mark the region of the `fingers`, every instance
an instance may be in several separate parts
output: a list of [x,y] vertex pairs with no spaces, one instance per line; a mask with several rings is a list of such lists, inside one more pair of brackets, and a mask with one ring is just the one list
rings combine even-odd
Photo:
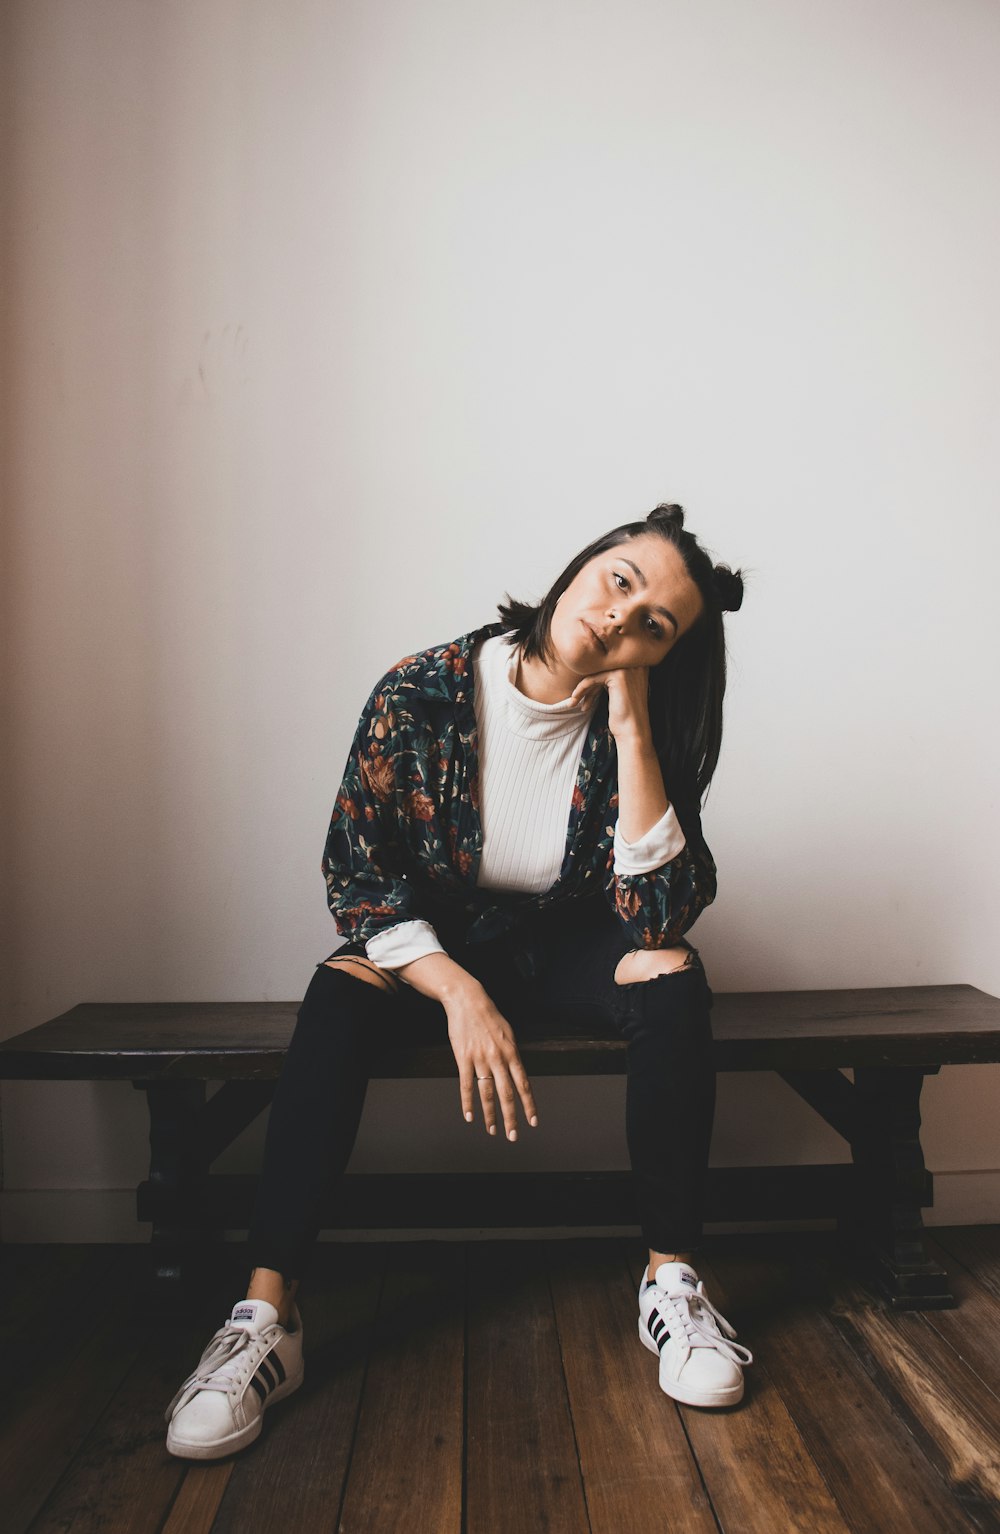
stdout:
[[460,1068],[460,1090],[463,1115],[467,1122],[473,1122],[475,1095],[477,1091],[487,1131],[492,1135],[496,1133],[496,1108],[494,1092],[494,1080],[492,1071],[485,1067],[477,1067],[469,1060]]
[[513,1081],[521,1100],[523,1111],[531,1127],[537,1127],[538,1121],[538,1115],[534,1101],[530,1083],[519,1056],[516,1054],[511,1064],[511,1074]]
[[472,1122],[474,1117],[473,1107],[474,1103],[474,1092],[475,1072],[471,1062],[460,1063],[460,1092],[463,1115],[467,1122]]
[[577,707],[584,707],[592,693],[599,690],[605,686],[607,677],[611,674],[610,672],[594,673],[578,683],[571,694],[571,700]]
[[469,1000],[460,994],[448,1007],[449,1038],[458,1068],[462,1112],[466,1122],[474,1122],[476,1097],[482,1110],[485,1127],[491,1135],[496,1135],[498,1123],[502,1123],[507,1139],[517,1140],[517,1109],[519,1100],[530,1126],[537,1127],[538,1116],[530,1086],[512,1031],[489,998],[476,992]]
[[494,1072],[494,1094],[499,1103],[506,1135],[509,1141],[517,1141],[517,1095],[507,1069]]
[[477,1080],[485,1125],[489,1134],[496,1135],[496,1107],[494,1091],[494,1083],[492,1075],[482,1075]]
[[477,1078],[477,1082],[485,1125],[489,1134],[496,1135],[499,1110],[507,1140],[513,1141],[517,1140],[516,1095],[508,1074],[503,1065],[495,1065],[491,1074],[482,1074]]
[[502,1122],[507,1140],[517,1141],[517,1106],[519,1100],[530,1127],[537,1127],[538,1116],[529,1081],[519,1057],[515,1054],[509,1062],[499,1061],[469,1070],[467,1078],[463,1072],[461,1087],[463,1115],[469,1123],[473,1121],[473,1085],[477,1088],[485,1126],[489,1134],[496,1135],[498,1122]]

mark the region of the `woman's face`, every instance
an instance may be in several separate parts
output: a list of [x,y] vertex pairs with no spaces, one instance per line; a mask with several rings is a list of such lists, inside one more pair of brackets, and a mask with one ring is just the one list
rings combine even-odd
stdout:
[[556,663],[579,677],[605,670],[657,665],[700,615],[703,606],[700,593],[688,573],[679,550],[656,534],[643,534],[592,558],[580,571],[557,602],[549,633]]

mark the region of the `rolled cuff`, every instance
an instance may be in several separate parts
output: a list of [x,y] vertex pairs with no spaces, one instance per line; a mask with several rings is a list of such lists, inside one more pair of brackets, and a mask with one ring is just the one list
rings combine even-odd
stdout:
[[635,876],[655,871],[676,857],[686,846],[686,838],[672,804],[662,817],[643,836],[633,843],[626,842],[616,824],[614,843],[614,874],[621,876]]
[[395,970],[431,953],[446,952],[439,940],[434,928],[426,921],[419,919],[401,922],[367,940],[365,947],[367,957],[382,968],[389,970]]

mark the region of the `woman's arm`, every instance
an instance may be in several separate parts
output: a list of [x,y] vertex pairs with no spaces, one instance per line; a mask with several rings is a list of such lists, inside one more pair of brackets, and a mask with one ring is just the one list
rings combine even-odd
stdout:
[[654,744],[648,706],[649,672],[647,667],[634,667],[598,673],[580,681],[571,697],[581,705],[595,691],[605,687],[608,695],[608,726],[614,738],[618,763],[618,822],[624,839],[631,843],[639,841],[666,813],[670,806]]
[[519,1096],[528,1124],[537,1128],[538,1118],[530,1086],[510,1025],[494,1004],[482,984],[445,953],[430,953],[396,970],[415,990],[443,1004],[448,1022],[449,1039],[459,1070],[461,1102],[465,1120],[472,1123],[476,1084],[488,1133],[496,1133],[496,1105],[498,1099],[508,1140],[517,1140],[517,1100]]
[[618,826],[626,842],[637,843],[666,813],[670,806],[663,781],[661,769],[650,734],[647,740],[638,733],[615,738],[618,764]]
[[614,832],[609,830],[605,890],[617,914],[632,933],[637,946],[652,949],[673,946],[691,926],[703,908],[714,899],[716,889],[715,866],[701,832],[700,816],[688,805],[675,817],[653,745],[648,709],[648,669],[637,667],[599,673],[581,680],[572,696],[582,702],[596,687],[606,687],[608,694],[608,725],[615,740],[618,769],[618,792],[610,804],[617,812],[617,834],[627,842],[636,844],[667,815],[674,826],[664,825],[662,835],[671,849],[682,836],[679,846],[660,865],[640,873],[622,873],[615,868]]
[[422,917],[411,886],[403,876],[407,858],[400,844],[399,809],[405,795],[413,731],[393,690],[394,674],[389,672],[373,691],[361,715],[338,791],[325,846],[322,865],[331,913],[341,936],[363,943],[400,925]]

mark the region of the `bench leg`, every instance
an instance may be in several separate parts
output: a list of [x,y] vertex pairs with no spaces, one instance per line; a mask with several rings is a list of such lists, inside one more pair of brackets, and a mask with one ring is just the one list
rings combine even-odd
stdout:
[[855,1069],[855,1114],[852,1146],[857,1192],[849,1231],[878,1288],[894,1310],[954,1307],[946,1272],[927,1254],[921,1208],[934,1202],[932,1178],[926,1170],[919,1135],[921,1121],[919,1102],[924,1074],[932,1073],[922,1068],[859,1067]]
[[151,1221],[152,1283],[159,1292],[178,1292],[187,1277],[202,1269],[208,1242],[221,1239],[226,1213],[212,1197],[214,1181],[210,1175],[211,1162],[268,1106],[274,1091],[274,1080],[225,1081],[208,1099],[204,1080],[137,1081],[132,1084],[146,1093],[150,1117],[150,1176],[137,1190],[138,1219]]
[[134,1082],[135,1087],[145,1090],[150,1116],[150,1165],[148,1182],[139,1188],[139,1219],[152,1215],[151,1252],[151,1282],[156,1291],[178,1293],[190,1263],[184,1262],[194,1246],[203,1244],[207,1234],[203,1213],[208,1167],[203,1130],[207,1087],[204,1081]]

